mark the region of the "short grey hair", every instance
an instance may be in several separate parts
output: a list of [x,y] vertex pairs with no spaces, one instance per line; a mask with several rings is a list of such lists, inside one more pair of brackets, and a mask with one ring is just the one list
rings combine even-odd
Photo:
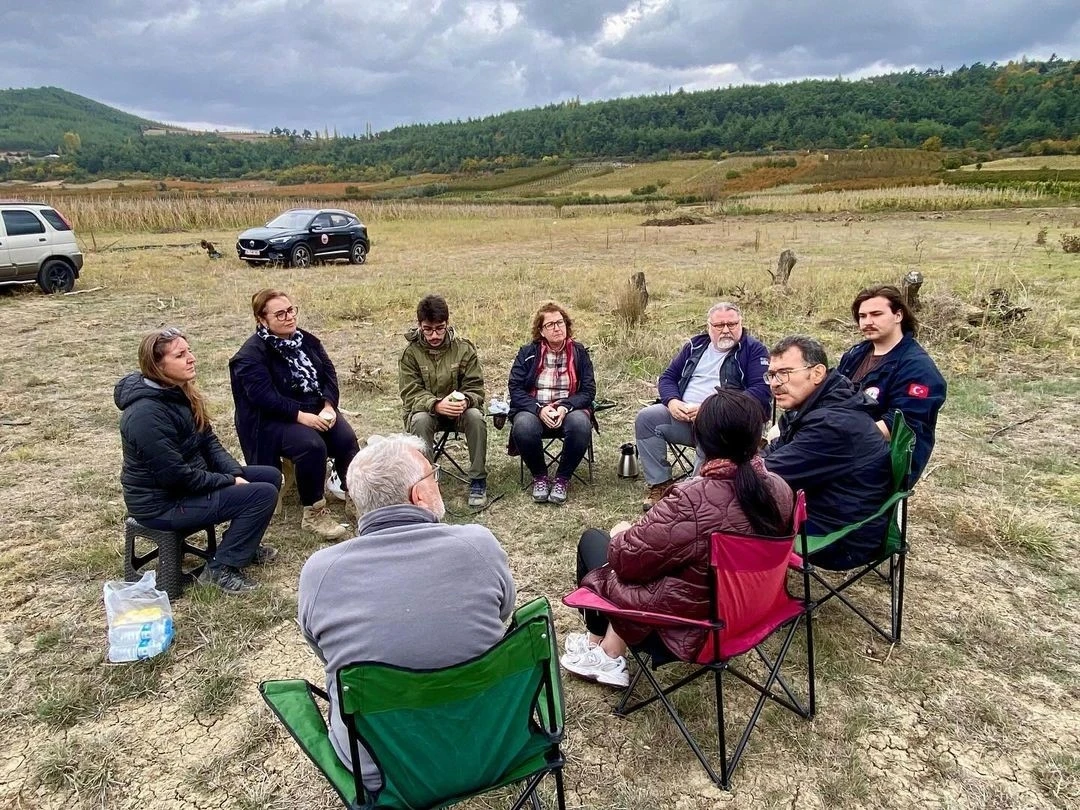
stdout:
[[790,335],[777,342],[770,352],[771,357],[780,356],[792,348],[798,348],[802,355],[804,362],[809,365],[822,365],[829,369],[827,354],[821,343],[814,338],[804,335]]
[[733,311],[741,317],[741,309],[734,303],[722,301],[712,305],[707,314],[707,319],[711,319],[711,317],[715,312],[724,311]]
[[372,436],[351,462],[346,475],[347,489],[359,516],[382,507],[410,503],[410,489],[426,474],[422,462],[410,449],[422,454],[427,450],[424,441],[417,436],[406,434],[394,434],[387,436]]

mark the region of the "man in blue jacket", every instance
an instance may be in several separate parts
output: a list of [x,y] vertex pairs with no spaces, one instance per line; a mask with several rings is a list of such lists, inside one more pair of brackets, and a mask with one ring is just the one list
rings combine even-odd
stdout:
[[[890,449],[872,415],[876,404],[836,370],[828,370],[826,353],[818,340],[797,334],[782,340],[772,349],[766,376],[777,405],[785,411],[779,422],[780,435],[761,453],[767,469],[783,478],[793,490],[804,490],[807,508],[806,530],[810,535],[824,535],[871,516],[887,499],[892,489]],[[826,569],[845,570],[871,561],[881,545],[889,515],[885,515],[810,557],[811,563]]]
[[660,402],[640,410],[635,420],[635,435],[646,487],[642,508],[646,511],[662,497],[672,484],[672,468],[667,456],[667,442],[694,447],[696,443],[692,427],[699,404],[718,388],[744,390],[758,400],[767,419],[771,413],[771,395],[763,377],[768,365],[768,349],[743,329],[740,309],[734,303],[718,302],[707,313],[707,331],[690,339],[659,378],[658,387]]
[[877,406],[873,414],[886,440],[890,435],[893,410],[900,410],[917,438],[912,460],[911,482],[916,481],[924,469],[934,447],[937,416],[946,399],[947,385],[934,362],[916,340],[917,322],[897,288],[889,285],[877,285],[861,290],[851,306],[852,315],[866,339],[850,349],[842,356],[837,369],[873,399]]

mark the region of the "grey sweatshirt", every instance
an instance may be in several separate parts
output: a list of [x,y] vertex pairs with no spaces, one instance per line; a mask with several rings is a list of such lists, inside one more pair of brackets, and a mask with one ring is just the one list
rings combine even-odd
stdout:
[[[331,700],[331,739],[341,761],[352,768],[347,731],[338,711],[335,672],[341,667],[357,661],[377,661],[407,668],[440,668],[465,661],[487,651],[503,637],[517,594],[506,554],[490,530],[477,524],[449,525],[437,522],[430,511],[408,504],[380,508],[362,516],[358,537],[314,552],[300,573],[298,618],[304,637],[325,665],[327,690]],[[364,785],[373,790],[381,786],[378,771],[361,748]]]

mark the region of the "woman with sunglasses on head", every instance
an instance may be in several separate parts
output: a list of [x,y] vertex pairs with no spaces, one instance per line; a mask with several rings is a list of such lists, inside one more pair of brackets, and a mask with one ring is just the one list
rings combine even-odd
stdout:
[[[535,502],[561,504],[566,501],[571,478],[588,450],[591,430],[595,424],[592,408],[596,390],[593,367],[587,348],[573,339],[573,323],[565,308],[552,300],[540,305],[532,320],[532,342],[521,347],[510,371],[509,382],[511,432],[510,445],[518,452],[533,478],[532,495]],[[543,446],[544,438],[563,437],[561,458],[554,478],[549,478]]]
[[208,525],[231,521],[199,581],[212,583],[225,592],[235,594],[253,590],[258,585],[242,571],[247,565],[268,563],[277,553],[260,542],[273,514],[282,476],[276,468],[263,466],[241,466],[220,444],[209,421],[204,400],[195,383],[196,363],[184,333],[174,327],[164,327],[145,335],[139,346],[139,371],[126,375],[115,386],[114,401],[122,413],[120,422],[123,456],[121,481],[125,503],[130,515],[147,528],[171,530],[195,530]]
[[347,468],[359,449],[354,431],[338,411],[339,390],[335,367],[317,337],[297,326],[298,308],[283,291],[265,288],[252,295],[252,308],[257,328],[230,361],[230,376],[235,407],[235,428],[247,462],[280,467],[282,458],[292,461],[303,514],[300,527],[330,541],[343,539],[351,533],[348,527],[331,516],[324,493],[327,459],[332,456],[339,481],[345,482]]

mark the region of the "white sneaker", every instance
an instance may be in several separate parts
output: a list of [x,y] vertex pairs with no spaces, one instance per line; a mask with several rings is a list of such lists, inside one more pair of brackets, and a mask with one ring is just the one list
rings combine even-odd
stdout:
[[611,658],[600,646],[596,646],[581,655],[565,654],[560,658],[560,664],[568,671],[584,679],[615,687],[624,688],[629,685],[629,677],[624,657]]
[[340,479],[336,470],[332,468],[326,483],[326,490],[336,498],[341,501],[347,501],[347,495],[342,486]]
[[589,632],[582,632],[580,633],[570,633],[564,639],[564,652],[568,655],[580,656],[589,651],[596,644],[590,640]]

